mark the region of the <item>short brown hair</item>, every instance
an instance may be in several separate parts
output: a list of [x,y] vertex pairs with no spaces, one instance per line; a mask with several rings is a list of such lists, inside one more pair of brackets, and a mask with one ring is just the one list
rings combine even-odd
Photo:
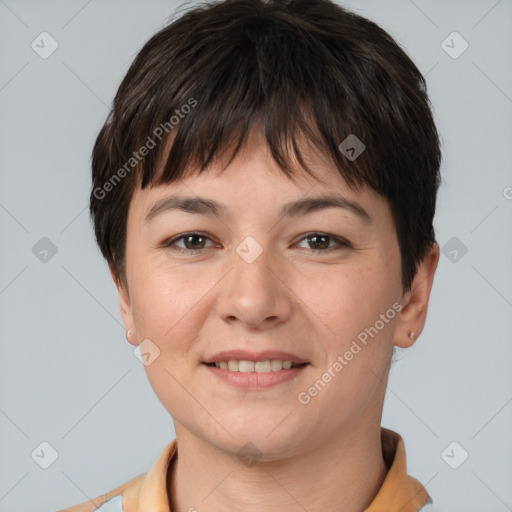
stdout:
[[[222,0],[199,4],[156,33],[142,48],[122,81],[107,119],[98,136],[92,154],[92,185],[90,207],[97,243],[119,281],[125,283],[125,254],[127,213],[135,186],[169,183],[184,177],[188,168],[202,171],[224,150],[233,148],[233,159],[256,124],[262,128],[273,157],[286,175],[292,176],[289,157],[290,140],[297,160],[310,175],[314,176],[301,156],[296,140],[296,132],[307,137],[323,153],[330,157],[349,186],[367,185],[386,198],[390,205],[401,253],[402,285],[404,292],[410,290],[418,265],[436,240],[433,225],[441,159],[440,143],[426,90],[425,78],[392,37],[375,23],[351,12],[329,0]],[[338,148],[351,133],[364,143],[365,149],[355,161]],[[162,151],[172,135],[172,147],[165,161]],[[165,163],[160,173],[155,170],[161,160]]]

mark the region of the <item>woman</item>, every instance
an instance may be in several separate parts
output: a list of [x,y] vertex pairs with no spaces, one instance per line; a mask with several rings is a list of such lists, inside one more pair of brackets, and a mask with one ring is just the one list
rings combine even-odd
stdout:
[[413,512],[432,502],[422,483],[407,474],[404,443],[399,434],[380,425],[393,347],[411,347],[423,330],[439,252],[433,228],[441,151],[422,75],[393,39],[375,24],[327,0],[226,0],[197,6],[153,36],[137,56],[118,90],[113,107],[93,150],[93,186],[90,206],[98,242],[117,287],[128,342],[138,347],[151,385],[174,421],[176,434],[151,469],[101,496],[65,511],[207,511],[235,510]]

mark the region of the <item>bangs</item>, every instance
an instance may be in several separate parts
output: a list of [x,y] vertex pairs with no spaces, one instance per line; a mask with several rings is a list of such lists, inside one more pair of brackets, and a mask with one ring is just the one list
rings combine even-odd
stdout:
[[[228,155],[228,166],[245,144],[252,129],[262,130],[272,157],[287,176],[293,177],[293,159],[311,176],[318,178],[306,162],[299,148],[299,138],[318,150],[334,164],[349,186],[355,187],[365,182],[376,188],[377,184],[367,170],[371,168],[364,153],[355,161],[349,161],[337,146],[352,133],[366,142],[370,138],[357,114],[360,109],[357,95],[346,78],[335,73],[335,79],[326,77],[325,70],[330,68],[330,76],[340,65],[321,39],[315,41],[310,34],[314,27],[308,26],[309,33],[291,24],[284,13],[276,13],[272,19],[253,15],[247,20],[217,27],[224,36],[213,44],[213,28],[209,26],[210,38],[201,40],[201,31],[196,27],[197,39],[190,48],[178,48],[167,41],[168,64],[162,74],[162,67],[156,72],[151,46],[133,67],[139,76],[130,78],[132,90],[135,79],[145,91],[133,112],[119,104],[115,109],[125,113],[123,152],[126,157],[151,139],[156,142],[155,149],[149,151],[138,167],[141,187],[169,183],[186,177],[189,172],[202,171],[222,155]],[[133,132],[129,121],[138,118],[137,131]],[[187,30],[186,19],[181,22],[181,30]],[[125,97],[122,84],[119,95]]]

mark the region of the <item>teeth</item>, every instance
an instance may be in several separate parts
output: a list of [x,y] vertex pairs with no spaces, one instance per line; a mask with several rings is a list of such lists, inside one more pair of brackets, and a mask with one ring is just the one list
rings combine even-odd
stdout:
[[241,361],[230,361],[229,360],[228,365],[235,364],[238,366],[238,371],[241,372],[254,372],[255,367],[255,363],[251,361],[243,360],[239,360]]
[[283,367],[283,362],[279,360],[271,360],[271,367],[272,371],[277,371],[282,369]]
[[267,361],[259,361],[255,363],[254,368],[256,372],[268,372],[272,371],[271,363],[268,359]]
[[259,361],[256,362],[247,360],[231,360],[227,361],[215,362],[215,367],[222,369],[228,369],[232,371],[238,371],[243,373],[252,372],[259,372],[259,373],[275,371],[279,371],[283,369],[289,369],[293,367],[297,367],[300,365],[294,364],[290,361],[273,360]]

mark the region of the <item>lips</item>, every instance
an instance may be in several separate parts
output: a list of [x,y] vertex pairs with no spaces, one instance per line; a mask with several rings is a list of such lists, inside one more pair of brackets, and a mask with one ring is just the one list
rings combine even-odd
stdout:
[[308,361],[294,354],[276,350],[270,350],[255,352],[253,352],[241,349],[234,349],[232,350],[227,350],[219,352],[206,358],[203,362],[207,364],[217,362],[233,360],[246,360],[255,362],[260,361],[273,360],[290,361],[295,364],[301,364],[308,363]]
[[204,368],[215,381],[207,381],[207,387],[213,386],[217,382],[222,382],[232,387],[244,390],[244,392],[269,390],[281,384],[290,383],[290,386],[297,379],[301,378],[309,364],[305,363],[296,368],[284,369],[279,371],[253,372],[245,372],[233,371],[212,367],[205,363],[203,363]]

